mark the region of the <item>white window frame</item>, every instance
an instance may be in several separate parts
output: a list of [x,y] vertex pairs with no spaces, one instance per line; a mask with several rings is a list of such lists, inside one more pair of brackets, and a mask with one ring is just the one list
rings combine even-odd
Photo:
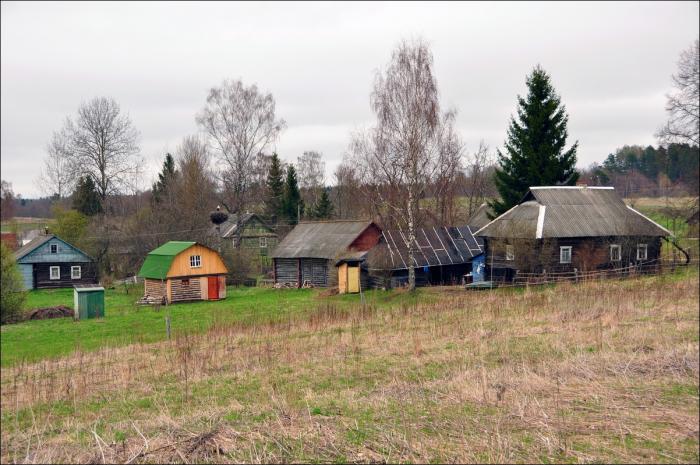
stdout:
[[53,254],[57,254],[57,244],[50,244],[50,253]]
[[[60,266],[51,266],[49,267],[50,275],[50,280],[60,280]],[[56,276],[54,276],[54,270],[58,271],[57,272]]]
[[506,247],[506,255],[505,257],[506,261],[513,261],[515,257],[514,250],[514,246],[509,244],[507,244]]
[[[648,245],[646,244],[638,244],[637,247],[637,260],[647,260],[648,254]],[[642,252],[643,250],[643,256],[641,256],[640,252]]]
[[193,255],[191,256],[190,257],[190,267],[193,268],[201,268],[201,256],[199,255]]
[[[81,266],[71,266],[71,279],[81,279]],[[75,272],[77,269],[77,277],[75,273]]]
[[[610,245],[610,260],[613,262],[617,262],[621,261],[621,246],[617,244],[614,244]],[[615,258],[614,253],[615,250],[617,250],[617,258]]]
[[[570,264],[572,260],[572,246],[560,246],[560,263],[563,264]],[[566,261],[564,258],[564,252],[568,252],[568,258]]]
[[267,243],[267,237],[260,237],[259,240],[259,247],[262,248],[267,248],[268,244]]

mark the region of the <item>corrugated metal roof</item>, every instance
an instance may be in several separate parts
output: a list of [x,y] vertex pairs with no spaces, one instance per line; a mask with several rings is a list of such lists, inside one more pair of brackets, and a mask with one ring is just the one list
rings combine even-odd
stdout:
[[[414,262],[414,267],[451,265],[469,263],[473,257],[482,253],[483,240],[474,237],[470,226],[453,227],[437,226],[428,228],[421,228],[416,231]],[[370,268],[399,270],[408,268],[409,259],[408,242],[408,235],[406,231],[396,230],[383,231],[380,243],[369,251],[367,258]]]
[[343,253],[355,239],[373,223],[369,221],[320,221],[318,222],[300,222],[278,245],[270,256],[274,258],[318,258],[333,259]]
[[[595,188],[579,186],[559,187],[533,187],[524,198],[523,202],[497,218],[476,232],[477,236],[490,237],[537,238],[622,236],[669,236],[670,232],[624,203],[623,199],[611,188]],[[538,220],[541,224],[538,230]]]

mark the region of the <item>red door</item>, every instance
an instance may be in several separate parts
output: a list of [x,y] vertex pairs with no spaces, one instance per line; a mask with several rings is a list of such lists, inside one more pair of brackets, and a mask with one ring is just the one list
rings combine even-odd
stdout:
[[209,300],[218,300],[219,296],[218,276],[208,276],[208,292]]

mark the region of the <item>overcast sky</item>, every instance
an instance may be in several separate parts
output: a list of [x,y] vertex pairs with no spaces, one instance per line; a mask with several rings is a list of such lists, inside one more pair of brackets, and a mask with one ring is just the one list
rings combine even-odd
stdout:
[[198,132],[194,116],[203,107],[208,89],[226,78],[239,78],[275,95],[278,116],[286,119],[288,127],[277,142],[277,152],[290,163],[305,150],[318,150],[325,156],[327,182],[345,152],[351,131],[374,123],[368,99],[376,69],[386,66],[395,45],[403,38],[422,36],[431,44],[442,105],[458,109],[458,127],[470,153],[483,138],[492,148],[502,147],[510,115],[516,110],[516,95],[525,93],[525,77],[538,62],[549,73],[569,112],[569,143],[579,140],[579,166],[586,166],[625,144],[655,144],[654,132],[665,120],[664,103],[679,54],[698,37],[699,2],[545,3],[192,3],[55,3],[1,2],[1,173],[24,198],[41,194],[36,182],[51,132],[60,128],[65,117],[74,114],[81,102],[96,96],[113,96],[141,134],[141,150],[147,164],[143,187],[150,185],[166,152],[174,150],[184,136]]

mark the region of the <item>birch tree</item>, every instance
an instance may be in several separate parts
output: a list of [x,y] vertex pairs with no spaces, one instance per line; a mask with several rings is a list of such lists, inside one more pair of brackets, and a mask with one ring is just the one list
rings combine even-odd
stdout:
[[50,196],[56,196],[60,199],[71,194],[76,186],[76,180],[71,161],[70,137],[65,130],[53,132],[52,137],[46,148],[47,155],[40,175],[37,180],[37,184],[41,192]]
[[690,47],[682,52],[678,64],[678,72],[672,76],[673,83],[676,90],[671,94],[667,95],[667,102],[666,109],[670,117],[666,124],[657,134],[661,141],[666,144],[675,142],[693,145],[700,145],[700,43],[697,39]]
[[352,137],[350,151],[366,189],[371,191],[381,210],[388,211],[407,232],[406,244],[409,254],[408,272],[410,291],[415,289],[415,263],[414,256],[417,252],[416,233],[420,207],[419,202],[427,186],[434,182],[445,154],[453,150],[447,146],[455,143],[453,124],[454,116],[452,112],[441,114],[436,80],[432,74],[433,57],[426,43],[421,40],[412,42],[402,41],[394,51],[387,69],[377,73],[370,102],[377,119],[376,125],[366,131],[355,133]]

